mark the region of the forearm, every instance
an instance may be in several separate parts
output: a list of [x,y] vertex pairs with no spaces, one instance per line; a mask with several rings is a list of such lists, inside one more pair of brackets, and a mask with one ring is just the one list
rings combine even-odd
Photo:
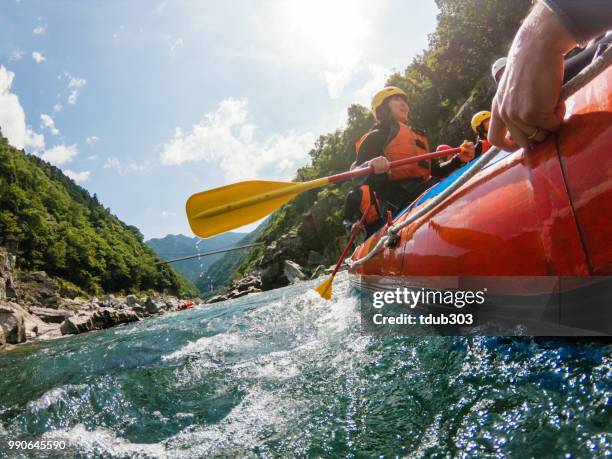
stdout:
[[564,27],[572,36],[575,43],[582,43],[603,33],[607,30],[612,27],[612,1],[608,0],[542,0],[542,3],[552,12],[553,12]]

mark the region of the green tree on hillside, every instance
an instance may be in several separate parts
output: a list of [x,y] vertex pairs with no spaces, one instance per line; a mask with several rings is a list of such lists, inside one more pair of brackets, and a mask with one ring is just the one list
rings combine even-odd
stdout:
[[10,238],[19,240],[18,267],[24,270],[44,270],[51,276],[68,281],[89,292],[127,292],[148,290],[165,291],[171,293],[196,295],[195,287],[167,266],[154,264],[158,259],[152,251],[142,243],[143,236],[136,227],[126,225],[98,203],[97,196],[91,197],[87,191],[77,185],[57,168],[32,155],[28,155],[9,146],[3,137],[0,141],[0,235],[5,239]]

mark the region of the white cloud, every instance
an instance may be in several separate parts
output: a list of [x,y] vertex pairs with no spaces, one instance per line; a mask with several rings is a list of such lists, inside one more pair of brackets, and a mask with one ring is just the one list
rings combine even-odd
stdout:
[[167,6],[167,2],[165,1],[163,1],[155,5],[154,12],[154,13],[161,16]]
[[67,86],[70,91],[67,102],[72,105],[76,104],[77,99],[80,91],[86,84],[86,80],[82,78],[72,76],[69,72],[65,71],[64,75],[68,80],[68,84]]
[[61,111],[63,107],[61,104],[57,103],[53,105],[53,112],[55,112],[56,113]]
[[88,180],[90,177],[90,171],[75,172],[71,170],[65,170],[64,173],[67,176],[77,183],[81,183]]
[[97,159],[99,157],[96,155],[91,155],[89,156],[85,159],[92,161]]
[[207,161],[218,163],[228,180],[235,180],[260,177],[288,179],[294,175],[296,168],[306,163],[308,159],[308,152],[313,146],[315,137],[312,133],[297,134],[290,132],[284,135],[276,135],[264,141],[258,141],[252,138],[256,127],[247,123],[246,100],[227,99],[221,102],[216,112],[206,115],[203,121],[193,127],[190,133],[185,136],[180,128],[176,128],[174,138],[165,144],[161,157],[162,164],[171,165],[179,165],[186,162]]
[[25,53],[25,52],[17,50],[15,52],[14,50],[9,59],[9,61],[16,61],[20,60],[24,57]]
[[177,216],[178,215],[174,212],[168,211],[167,210],[163,210],[161,213],[162,218],[173,218]]
[[97,143],[100,141],[99,137],[95,136],[91,136],[87,137],[85,141],[88,146],[92,147]]
[[373,94],[383,88],[391,72],[387,69],[379,65],[371,64],[367,67],[370,75],[368,81],[359,89],[355,93],[356,98],[355,102],[359,103],[365,106],[369,107]]
[[119,174],[123,175],[128,173],[135,172],[143,171],[147,169],[147,165],[141,165],[133,163],[127,164],[129,165],[124,165],[117,157],[108,158],[102,168],[108,169],[112,169],[116,170]]
[[46,32],[46,27],[41,25],[40,25],[33,29],[33,33],[36,35],[44,35]]
[[41,122],[44,127],[48,128],[51,133],[56,136],[59,135],[59,131],[56,127],[53,119],[50,115],[46,114],[41,114]]
[[34,51],[32,54],[32,59],[38,64],[39,64],[45,61],[46,59],[43,54],[37,51]]
[[56,166],[60,166],[66,163],[71,162],[78,153],[78,149],[76,145],[67,145],[61,144],[47,150],[42,154],[41,158],[46,161]]
[[44,136],[33,131],[26,123],[25,113],[21,105],[17,96],[10,91],[15,74],[4,67],[0,65],[0,127],[4,136],[6,137],[11,145],[19,149],[29,147],[35,151],[44,149]]
[[177,38],[168,38],[168,42],[171,55],[175,55],[178,48],[183,46],[184,42],[183,38],[179,37]]

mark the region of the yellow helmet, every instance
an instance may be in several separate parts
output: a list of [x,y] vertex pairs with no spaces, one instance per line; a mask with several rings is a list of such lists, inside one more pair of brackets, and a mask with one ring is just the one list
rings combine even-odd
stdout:
[[402,89],[393,86],[389,86],[384,88],[375,94],[372,100],[371,107],[373,113],[375,118],[377,118],[376,111],[384,102],[387,98],[396,95],[401,95],[407,99],[406,93]]
[[471,126],[474,132],[477,133],[477,128],[485,121],[491,117],[491,113],[488,111],[480,111],[473,116],[471,122]]

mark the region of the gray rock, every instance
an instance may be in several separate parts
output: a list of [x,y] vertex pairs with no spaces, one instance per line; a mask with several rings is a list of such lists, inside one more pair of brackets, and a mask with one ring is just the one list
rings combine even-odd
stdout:
[[93,322],[90,314],[83,314],[76,316],[72,316],[66,319],[61,325],[60,330],[62,335],[71,334],[76,334],[85,332],[93,330]]
[[207,304],[219,302],[224,301],[225,301],[229,298],[225,295],[217,295],[210,298],[206,301]]
[[49,323],[61,323],[73,314],[73,313],[67,310],[36,307],[32,306],[29,310],[30,314],[33,314],[40,318],[43,321]]
[[165,306],[163,302],[157,301],[151,297],[147,297],[145,304],[145,307],[148,313],[153,314],[159,313],[163,308]]
[[17,305],[11,302],[2,301],[0,304],[0,344],[8,343],[13,344],[21,343],[26,341],[26,330],[23,310]]
[[291,285],[296,282],[305,280],[307,278],[303,272],[301,267],[296,263],[290,260],[285,260],[284,262],[283,273]]
[[4,247],[0,247],[0,300],[5,300],[13,298],[16,296],[13,274],[13,268],[15,257],[7,251]]
[[139,300],[138,299],[136,296],[131,294],[126,297],[126,304],[131,307],[137,304]]

